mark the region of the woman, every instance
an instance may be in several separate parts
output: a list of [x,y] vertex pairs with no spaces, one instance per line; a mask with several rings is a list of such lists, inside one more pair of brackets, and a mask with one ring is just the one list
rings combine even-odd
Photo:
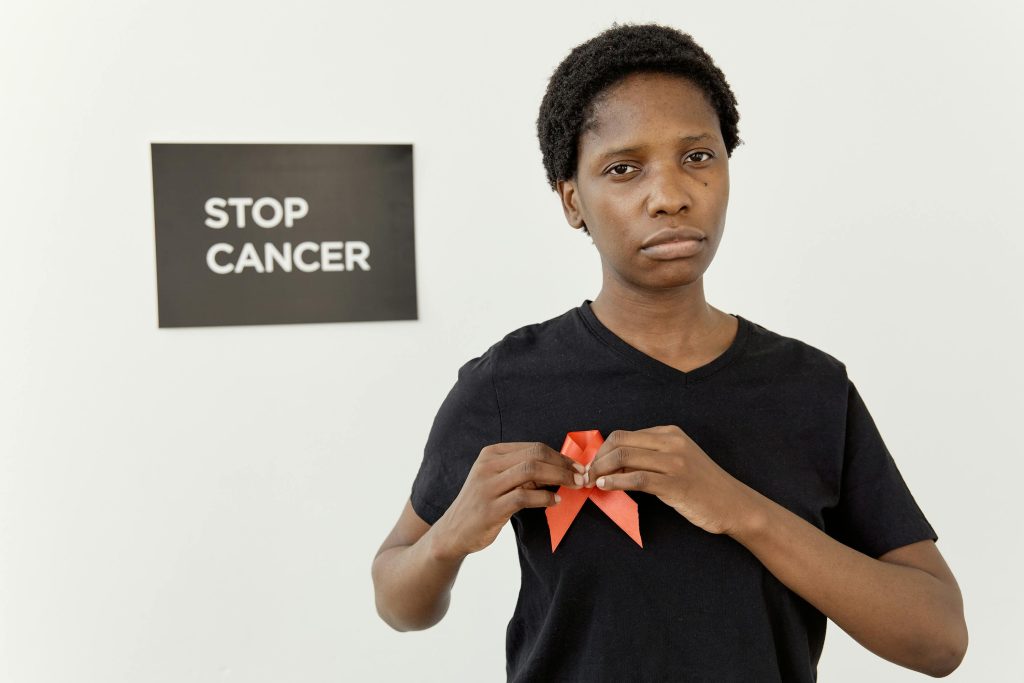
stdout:
[[[487,547],[511,520],[522,566],[521,594],[505,634],[509,681],[814,681],[828,617],[874,653],[903,666],[938,677],[954,671],[966,653],[967,635],[959,586],[934,544],[938,537],[912,497],[843,363],[819,349],[707,304],[702,279],[722,239],[729,193],[728,161],[738,139],[736,101],[722,73],[690,36],[660,25],[617,25],[574,49],[553,74],[541,106],[538,129],[546,172],[570,225],[589,234],[601,257],[603,282],[599,296],[557,317],[513,331],[463,367],[435,419],[406,509],[373,562],[378,614],[396,630],[426,629],[443,618],[462,559]],[[634,538],[598,505],[583,504],[558,537],[546,511],[560,504],[558,492],[595,488],[626,494],[637,506],[640,536]],[[587,467],[559,450],[570,433],[596,430],[605,438]]]

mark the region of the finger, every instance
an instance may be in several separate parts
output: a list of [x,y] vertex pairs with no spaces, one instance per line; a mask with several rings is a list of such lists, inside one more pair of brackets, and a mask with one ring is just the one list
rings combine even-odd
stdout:
[[496,481],[499,490],[502,494],[518,487],[535,488],[548,485],[561,486],[576,489],[582,488],[583,476],[571,469],[537,459],[527,458],[499,474]]
[[669,461],[665,452],[629,446],[621,446],[606,453],[600,458],[596,458],[590,464],[585,476],[587,484],[591,487],[598,477],[620,471],[624,469],[633,470],[645,470],[653,472],[664,473],[668,472]]
[[636,490],[658,495],[664,494],[664,485],[668,478],[664,474],[643,470],[635,470],[628,473],[619,473],[603,475],[596,480],[598,488],[602,490]]
[[629,446],[654,450],[659,450],[665,446],[673,435],[679,435],[686,436],[682,429],[675,425],[661,425],[634,431],[626,430],[616,430],[611,432],[601,445],[595,454],[595,460],[619,446]]
[[498,464],[499,470],[503,471],[517,465],[524,459],[534,459],[567,469],[574,469],[581,473],[584,467],[571,458],[553,449],[543,442],[512,442],[508,444],[495,444],[495,446],[515,446],[515,448],[504,449],[497,451],[496,460]]
[[557,503],[555,492],[539,489],[531,490],[520,488],[515,488],[499,497],[497,502],[504,515],[510,516],[520,509],[527,508],[549,507]]
[[664,425],[660,425],[652,427],[641,431],[646,431],[668,433],[680,431],[684,431],[678,425],[672,424],[668,424]]

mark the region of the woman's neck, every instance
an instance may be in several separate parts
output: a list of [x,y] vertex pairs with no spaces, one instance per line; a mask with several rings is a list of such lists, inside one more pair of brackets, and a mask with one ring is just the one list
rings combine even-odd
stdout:
[[686,287],[655,294],[643,293],[604,286],[592,303],[591,309],[603,325],[632,346],[670,365],[687,364],[688,359],[699,359],[719,351],[723,344],[727,348],[732,337],[728,334],[736,319],[705,302],[701,277]]

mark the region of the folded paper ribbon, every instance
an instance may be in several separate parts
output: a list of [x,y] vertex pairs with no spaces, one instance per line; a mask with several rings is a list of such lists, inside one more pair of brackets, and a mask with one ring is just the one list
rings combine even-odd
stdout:
[[[638,505],[625,491],[619,490],[610,491],[597,488],[570,489],[563,486],[557,492],[561,499],[559,503],[545,509],[550,533],[553,553],[588,497],[639,545],[643,547],[639,526]],[[603,438],[598,430],[568,432],[560,452],[585,466],[591,462],[603,442]]]

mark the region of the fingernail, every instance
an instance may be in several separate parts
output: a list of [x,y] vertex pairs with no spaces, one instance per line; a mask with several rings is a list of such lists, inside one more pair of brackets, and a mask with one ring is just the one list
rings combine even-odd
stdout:
[[555,502],[558,503],[561,501],[561,497],[557,494],[555,494],[554,497]]
[[585,469],[581,464],[577,463],[573,463],[573,467],[575,468],[577,472],[582,473],[586,470]]
[[597,481],[596,483],[598,487],[602,487],[603,489],[605,482],[605,477],[600,477]]
[[582,485],[583,481],[583,476],[579,474],[575,474],[573,475],[576,486],[577,485]]
[[586,471],[589,472],[590,466],[590,464],[587,464],[585,468]]

